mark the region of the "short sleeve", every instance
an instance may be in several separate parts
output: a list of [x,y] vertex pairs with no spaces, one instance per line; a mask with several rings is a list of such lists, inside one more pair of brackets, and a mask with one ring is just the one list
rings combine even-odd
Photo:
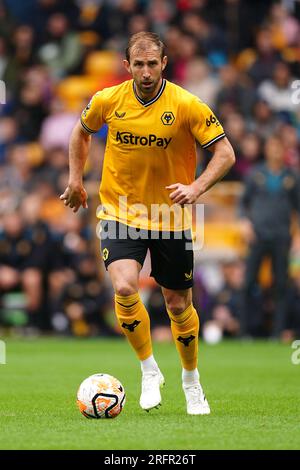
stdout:
[[92,98],[86,107],[81,114],[81,123],[85,131],[91,134],[97,132],[102,126],[105,121],[104,114],[104,107],[103,96],[101,92],[97,92]]
[[224,130],[217,118],[211,109],[207,105],[197,98],[195,97],[192,101],[189,112],[189,119],[190,129],[196,140],[201,144],[202,148],[206,148],[225,136]]

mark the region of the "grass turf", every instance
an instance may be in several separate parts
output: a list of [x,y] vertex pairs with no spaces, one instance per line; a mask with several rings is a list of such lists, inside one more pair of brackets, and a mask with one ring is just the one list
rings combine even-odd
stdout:
[[[212,449],[299,449],[300,386],[300,367],[291,363],[292,350],[289,346],[270,342],[234,342],[226,341],[214,346],[200,345],[200,361],[201,381],[213,412],[208,416],[186,416],[184,396],[181,387],[179,361],[173,344],[154,344],[156,357],[165,376],[166,386],[163,391],[163,407],[147,414],[139,408],[140,376],[139,367],[127,343],[121,340],[102,340],[51,339],[19,340],[10,339],[6,341],[7,355],[7,365],[0,365],[0,449],[97,449],[114,450],[147,449],[158,450],[185,449],[189,450]],[[105,372],[116,376],[124,385],[127,397],[126,405],[120,416],[112,420],[88,420],[80,414],[75,404],[76,392],[81,380],[96,372]]]

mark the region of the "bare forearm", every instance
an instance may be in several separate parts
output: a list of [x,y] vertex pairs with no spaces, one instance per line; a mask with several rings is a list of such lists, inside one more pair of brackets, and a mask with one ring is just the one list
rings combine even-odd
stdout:
[[69,180],[67,188],[59,198],[64,202],[65,206],[68,206],[73,209],[73,212],[77,212],[80,207],[87,208],[87,194],[82,184],[84,167],[88,156],[90,146],[91,136],[83,130],[80,122],[78,122],[74,128],[70,137],[69,152]]
[[220,141],[216,142],[210,149],[213,153],[213,156],[206,169],[199,178],[189,185],[184,185],[178,182],[165,187],[167,189],[172,191],[169,196],[173,202],[182,205],[195,203],[202,194],[203,194],[209,189],[227,173],[235,161],[235,156],[232,147],[226,137]]
[[79,121],[74,128],[71,135],[70,139],[69,150],[69,184],[75,185],[77,184],[81,184],[83,175],[84,168],[89,152],[91,136],[84,132]]
[[199,192],[199,195],[203,194],[211,188],[215,184],[225,176],[233,165],[235,160],[234,152],[231,145],[228,140],[223,139],[222,145],[216,145],[213,151],[213,156],[207,166],[204,172],[195,180],[194,184]]

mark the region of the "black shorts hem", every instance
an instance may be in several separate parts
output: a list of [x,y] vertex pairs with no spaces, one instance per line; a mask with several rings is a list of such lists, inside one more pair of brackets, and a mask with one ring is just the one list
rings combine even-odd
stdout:
[[126,256],[122,256],[116,257],[112,259],[105,261],[104,262],[106,270],[107,270],[108,266],[113,262],[119,260],[125,259],[129,259],[137,261],[141,266],[142,268],[143,266],[143,262],[139,259],[133,256],[128,256],[128,255]]
[[165,281],[162,281],[155,276],[151,272],[150,277],[153,277],[159,286],[163,287],[167,289],[174,290],[185,290],[190,288],[193,287],[193,280],[192,280],[183,284],[177,284],[169,283]]

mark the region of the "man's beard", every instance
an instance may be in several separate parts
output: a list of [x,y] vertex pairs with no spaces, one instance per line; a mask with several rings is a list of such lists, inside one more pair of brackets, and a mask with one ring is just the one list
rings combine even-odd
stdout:
[[154,81],[145,82],[145,83],[141,82],[139,83],[141,84],[137,85],[137,89],[143,94],[145,95],[149,95],[153,93],[159,84],[160,78],[158,80],[154,82]]

